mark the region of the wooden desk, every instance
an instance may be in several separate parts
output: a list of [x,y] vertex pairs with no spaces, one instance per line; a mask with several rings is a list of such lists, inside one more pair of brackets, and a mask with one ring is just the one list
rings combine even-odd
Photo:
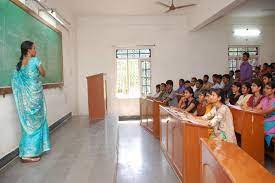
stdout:
[[268,183],[275,182],[275,176],[272,175],[255,160],[235,144],[229,143],[224,141],[220,142],[213,140],[210,141],[205,139],[201,139],[201,148],[202,154],[201,161],[201,177],[202,183],[230,183],[234,182],[239,183],[262,183],[260,182]]
[[150,99],[145,99],[141,98],[140,101],[140,116],[141,118],[140,125],[154,135],[154,137],[159,138],[160,136],[160,116],[159,111],[160,113],[159,105],[160,107],[161,103]]
[[262,164],[264,164],[264,116],[261,114],[256,113],[242,110],[230,107],[231,113],[232,111],[234,126],[235,132],[236,132],[241,135],[241,148],[257,161]]
[[200,142],[199,138],[208,138],[208,127],[197,124],[190,123],[189,121],[185,121],[180,118],[169,111],[167,107],[160,106],[161,134],[161,146],[164,153],[166,157],[181,181],[185,183],[195,183],[200,182],[200,178],[199,174],[200,170]]

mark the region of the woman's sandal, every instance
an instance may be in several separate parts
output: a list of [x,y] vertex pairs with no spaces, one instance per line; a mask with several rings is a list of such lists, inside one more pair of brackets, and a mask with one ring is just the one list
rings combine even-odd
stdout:
[[32,158],[21,158],[21,161],[24,163],[32,163],[40,161],[41,158],[39,157],[36,157]]

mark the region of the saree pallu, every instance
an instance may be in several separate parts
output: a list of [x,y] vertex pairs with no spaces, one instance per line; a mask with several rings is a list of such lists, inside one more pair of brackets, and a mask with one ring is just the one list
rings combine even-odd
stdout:
[[39,77],[40,73],[38,69],[41,64],[40,60],[35,57],[30,59],[28,65],[22,66],[19,71],[15,71],[12,78],[12,85],[13,93],[20,121],[22,134],[19,146],[19,157],[33,157],[40,156],[44,152],[49,151],[51,148],[49,136],[49,132],[47,118],[47,113],[45,99],[44,97],[42,84]]

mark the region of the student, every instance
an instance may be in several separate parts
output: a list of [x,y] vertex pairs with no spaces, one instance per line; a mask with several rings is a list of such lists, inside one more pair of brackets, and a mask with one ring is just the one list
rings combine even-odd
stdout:
[[231,92],[229,96],[229,102],[231,105],[235,105],[239,99],[239,98],[241,95],[241,84],[239,82],[235,82],[232,84],[231,91]]
[[216,82],[212,88],[214,89],[218,89],[218,88],[222,89],[223,87],[222,80],[222,76],[220,75],[216,75],[215,78],[216,78]]
[[167,80],[166,83],[166,91],[168,95],[164,101],[163,102],[167,104],[169,105],[167,106],[175,106],[175,108],[178,104],[178,102],[176,94],[174,90],[173,89],[173,81],[171,80]]
[[191,87],[187,87],[185,90],[184,95],[181,99],[178,105],[179,108],[184,109],[184,111],[191,113],[194,113],[196,110],[197,103],[194,97],[194,93],[192,88]]
[[213,85],[212,88],[217,82],[217,74],[213,74],[212,77]]
[[147,98],[156,99],[160,96],[161,92],[160,87],[162,85],[158,84],[156,86],[156,93],[152,96]]
[[231,70],[229,72],[229,77],[230,77],[229,81],[232,85],[234,81],[234,72],[235,71]]
[[199,79],[196,81],[196,88],[197,88],[195,92],[194,91],[194,96],[197,101],[198,97],[198,96],[202,89],[203,85],[203,80]]
[[262,76],[263,85],[265,85],[270,82],[271,82],[272,78],[272,74],[271,73],[267,73]]
[[242,84],[242,89],[241,87],[242,94],[239,98],[239,99],[236,104],[237,105],[241,107],[247,108],[245,107],[247,107],[247,103],[248,99],[253,95],[251,93],[250,95],[251,89],[251,84],[247,82],[246,82]]
[[235,73],[235,77],[234,82],[240,82],[240,70],[236,70]]
[[191,80],[191,89],[192,87],[193,91],[196,91],[197,87],[196,89],[196,84],[197,78],[196,77],[192,77]]
[[213,106],[210,101],[211,91],[212,90],[206,90],[205,100],[206,102],[206,109],[205,114],[209,113],[212,109],[213,107]]
[[231,92],[231,86],[232,84],[230,82],[230,75],[228,74],[224,74],[222,78],[223,83],[224,85],[223,90],[225,94],[225,98],[228,98]]
[[264,89],[265,97],[261,100],[260,104],[256,107],[255,111],[263,113],[265,116],[264,124],[265,136],[266,134],[265,139],[267,144],[269,147],[272,137],[275,136],[275,98],[274,94],[275,90],[275,82],[273,81],[266,84]]
[[211,89],[210,88],[214,85],[210,82],[209,81],[209,76],[208,75],[204,75],[203,80],[203,85],[202,89],[205,90]]
[[185,88],[184,83],[184,79],[180,79],[179,82],[179,87],[176,91],[176,93],[181,94],[184,92]]
[[224,103],[225,100],[223,90],[221,89],[213,89],[211,92],[210,101],[213,105],[213,107],[211,111],[203,116],[202,119],[207,120],[208,126],[214,129],[213,130],[213,131],[211,135],[210,134],[210,139],[214,138],[232,143],[237,144],[233,123],[233,118],[230,110]]
[[251,83],[253,75],[252,68],[253,67],[249,64],[248,59],[249,61],[249,56],[250,56],[248,52],[244,52],[246,53],[243,53],[243,62],[240,67],[240,79],[241,83],[242,83],[246,82]]
[[201,90],[198,96],[197,112],[197,116],[203,116],[206,112],[207,101],[206,100],[206,90]]
[[254,71],[253,72],[253,79],[257,79],[261,77],[261,76],[260,73],[261,75],[260,71],[260,67],[258,66],[256,66]]
[[264,97],[262,94],[263,86],[263,85],[260,79],[256,79],[252,81],[251,90],[252,92],[252,96],[248,99],[247,103],[247,107],[252,109],[259,105],[259,104]]
[[260,76],[262,77],[267,73],[268,73],[267,67],[268,69],[268,63],[264,63],[263,66],[262,71],[261,69]]
[[188,80],[186,80],[185,83],[185,88],[190,87],[191,87],[191,82]]
[[167,98],[168,94],[167,96],[166,89],[166,84],[165,83],[161,83],[160,90],[160,94],[158,98],[155,100],[158,100],[162,102],[163,101]]

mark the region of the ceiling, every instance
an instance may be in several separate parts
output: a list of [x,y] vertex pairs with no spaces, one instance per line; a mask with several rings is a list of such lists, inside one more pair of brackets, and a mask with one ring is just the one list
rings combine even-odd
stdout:
[[[67,5],[75,15],[80,16],[91,16],[95,15],[95,16],[99,15],[101,16],[116,15],[120,16],[121,15],[127,15],[131,16],[136,15],[142,16],[153,15],[165,15],[166,8],[155,3],[159,0],[78,0],[58,0],[62,3]],[[174,3],[176,6],[199,2],[199,0],[174,0]],[[167,14],[176,15],[183,15],[187,12],[194,7],[188,7],[190,8],[177,10],[173,12]],[[172,0],[160,0],[162,3],[170,4]]]
[[275,15],[275,0],[248,0],[247,2],[238,8],[234,10],[231,14],[231,16],[236,17],[261,17],[266,16]]

